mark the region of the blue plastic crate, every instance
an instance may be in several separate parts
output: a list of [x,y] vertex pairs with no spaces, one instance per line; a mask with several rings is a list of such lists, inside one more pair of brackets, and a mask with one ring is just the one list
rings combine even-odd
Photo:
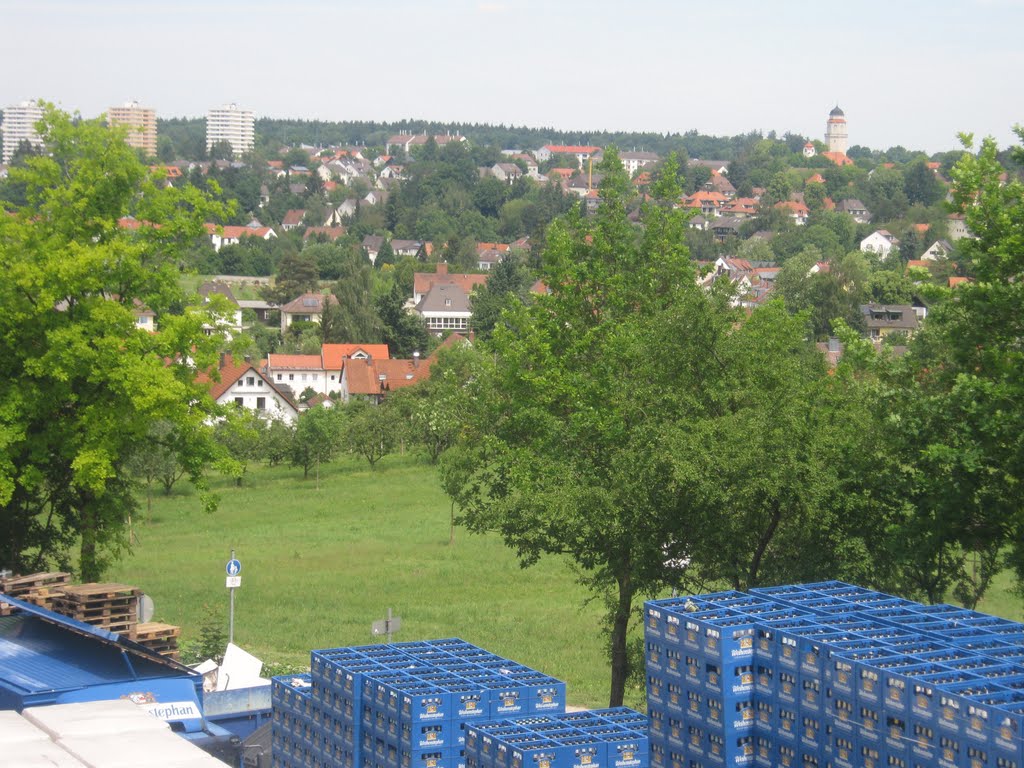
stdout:
[[825,720],[830,726],[834,732],[847,734],[849,736],[855,736],[858,727],[855,718],[856,703],[847,699],[833,697],[826,700]]
[[856,737],[844,732],[833,732],[828,741],[826,748],[831,764],[836,768],[859,768],[859,752]]
[[688,728],[691,721],[681,715],[667,717],[666,737],[668,745],[681,749],[685,749],[688,739],[689,733]]
[[776,700],[781,703],[795,708],[798,704],[800,699],[799,676],[797,670],[788,670],[780,669],[776,676],[777,683],[776,687],[775,696]]
[[774,732],[775,726],[775,722],[774,713],[776,705],[772,700],[755,697],[754,703],[755,719],[755,729],[760,732],[770,734]]
[[756,712],[753,700],[749,699],[740,699],[732,702],[726,713],[727,720],[726,721],[727,728],[731,728],[733,732],[745,732],[752,731],[755,725],[756,717]]
[[899,756],[906,761],[909,754],[910,728],[909,720],[903,715],[883,712],[884,718],[883,740],[887,754]]
[[791,742],[776,742],[775,749],[775,761],[772,765],[781,768],[796,768],[799,766],[798,757],[798,746],[796,741]]
[[825,688],[823,684],[819,679],[801,676],[799,681],[800,691],[799,705],[802,710],[819,714],[824,712]]
[[769,697],[775,694],[776,688],[776,673],[775,666],[773,662],[755,658],[754,669],[754,687],[755,695],[761,697]]
[[795,707],[791,707],[781,704],[776,706],[774,715],[775,729],[775,736],[777,740],[781,740],[787,743],[796,744],[798,740],[800,719],[798,711]]
[[421,723],[449,719],[453,716],[452,695],[438,688],[428,686],[410,687],[405,689],[400,699],[400,713],[402,718],[414,723]]
[[761,768],[771,768],[775,765],[774,760],[774,741],[769,735],[758,732],[755,736],[755,756],[754,763]]
[[811,749],[820,752],[824,749],[827,732],[824,719],[816,713],[800,713],[799,738],[801,749]]
[[908,734],[910,739],[910,761],[921,761],[929,765],[934,765],[938,754],[938,734],[934,723],[920,722],[915,721],[911,718]]
[[966,744],[961,735],[953,733],[940,731],[938,738],[938,754],[937,765],[941,768],[962,768],[962,761],[966,756],[964,752],[964,748]]
[[704,711],[705,712],[704,723],[709,727],[722,729],[725,727],[726,717],[725,706],[721,697],[706,697],[705,700],[706,705]]
[[[685,661],[686,656],[681,647],[671,646],[664,648],[662,667],[662,673],[666,678],[681,679],[684,677]],[[646,664],[650,670],[650,663]]]
[[868,743],[879,749],[883,741],[885,733],[886,717],[884,711],[879,705],[858,703],[856,707],[858,729],[857,734],[859,740],[863,743]]
[[968,768],[988,768],[993,764],[989,762],[989,752],[988,745],[982,745],[974,742],[968,741],[965,746],[966,761],[962,764]]
[[707,705],[705,699],[705,694],[703,691],[694,689],[686,689],[686,696],[685,717],[703,722],[707,715]]
[[664,707],[667,712],[680,715],[685,712],[688,705],[688,689],[684,683],[669,680],[665,683],[665,698]]

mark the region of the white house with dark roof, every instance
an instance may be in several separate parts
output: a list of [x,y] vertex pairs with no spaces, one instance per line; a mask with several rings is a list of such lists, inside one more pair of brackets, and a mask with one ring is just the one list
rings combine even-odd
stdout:
[[861,241],[860,248],[861,252],[875,253],[883,260],[888,257],[892,249],[899,246],[899,240],[891,233],[886,230],[877,230]]
[[440,335],[446,331],[468,331],[472,313],[469,298],[462,286],[455,283],[437,283],[432,286],[415,307],[415,311],[424,318],[429,332]]

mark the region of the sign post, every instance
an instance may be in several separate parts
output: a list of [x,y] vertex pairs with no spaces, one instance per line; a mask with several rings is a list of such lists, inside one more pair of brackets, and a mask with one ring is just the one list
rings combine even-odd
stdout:
[[388,607],[386,619],[374,621],[371,629],[374,636],[386,635],[387,642],[391,644],[393,633],[399,630],[401,626],[401,618],[396,616],[392,617],[392,609]]
[[231,549],[231,557],[226,566],[226,586],[229,590],[230,594],[229,625],[229,643],[233,643],[234,615],[234,606],[235,590],[241,586],[241,563],[235,556],[235,551]]

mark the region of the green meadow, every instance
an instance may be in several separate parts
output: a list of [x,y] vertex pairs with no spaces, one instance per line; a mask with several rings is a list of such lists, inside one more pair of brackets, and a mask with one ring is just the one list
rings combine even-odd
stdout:
[[[242,587],[235,593],[235,642],[271,664],[307,668],[311,649],[386,642],[371,633],[371,625],[390,609],[402,621],[395,642],[457,636],[568,682],[570,704],[587,707],[607,706],[609,671],[600,619],[601,607],[579,586],[566,560],[552,557],[524,570],[497,536],[477,536],[456,527],[453,543],[449,543],[451,505],[439,486],[435,470],[415,455],[385,457],[372,471],[364,461],[345,456],[321,468],[319,483],[295,467],[251,467],[240,488],[231,479],[214,477],[213,490],[221,497],[217,512],[204,513],[195,493],[183,480],[169,497],[154,491],[151,510],[135,521],[133,550],[111,569],[107,578],[139,587],[155,600],[155,620],[182,626],[182,640],[195,643],[205,622],[219,621],[227,633],[229,593],[225,586],[225,566],[233,548],[242,565]],[[1011,574],[1001,573],[978,610],[1024,621],[1021,601],[1012,591]],[[627,690],[626,705],[642,708],[644,695],[640,681]]]
[[[305,481],[300,468],[251,466],[240,488],[227,478],[212,481],[221,501],[217,512],[205,513],[192,489],[183,480],[169,497],[154,490],[151,510],[135,521],[133,550],[111,569],[107,579],[137,586],[155,600],[155,620],[182,626],[182,640],[194,641],[211,614],[228,623],[229,592],[225,587],[225,565],[233,548],[242,565],[242,586],[235,593],[235,643],[268,662],[308,667],[310,649],[386,642],[370,633],[373,621],[384,618],[389,607],[402,620],[395,642],[456,636],[568,682],[570,704],[592,708],[608,704],[609,671],[600,620],[601,608],[577,582],[566,561],[550,557],[524,570],[497,536],[474,536],[459,528],[449,544],[451,504],[439,487],[435,470],[417,456],[388,456],[372,471],[365,462],[348,456],[321,467],[319,489],[312,473]],[[625,702],[639,707],[644,693],[638,684]]]

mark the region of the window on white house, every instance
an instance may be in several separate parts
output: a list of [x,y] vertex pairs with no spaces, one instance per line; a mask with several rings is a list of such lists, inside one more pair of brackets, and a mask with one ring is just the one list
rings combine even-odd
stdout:
[[258,397],[256,401],[256,408],[259,410],[266,410],[266,397]]
[[247,386],[254,386],[255,382],[255,377],[246,377],[246,382]]
[[244,398],[240,397],[235,397],[234,399],[235,405],[239,407],[243,407],[244,405]]
[[262,387],[263,383],[264,383],[262,378],[260,378],[256,380],[257,387]]
[[294,374],[289,374],[289,381],[294,381]]
[[277,381],[283,381],[283,374],[279,373],[277,375]]
[[308,376],[306,376],[308,375],[304,373],[302,374],[301,375],[301,379],[303,382],[307,381]]

